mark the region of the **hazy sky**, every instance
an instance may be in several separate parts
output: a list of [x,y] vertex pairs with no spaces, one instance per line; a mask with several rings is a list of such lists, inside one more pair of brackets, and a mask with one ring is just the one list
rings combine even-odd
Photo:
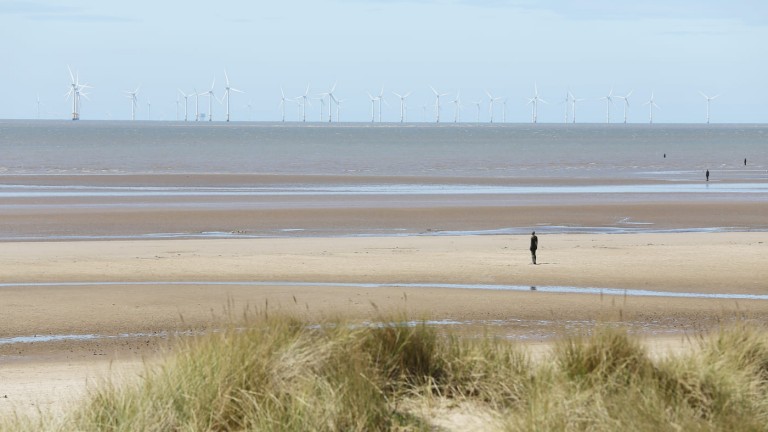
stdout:
[[[530,122],[531,112],[527,102],[537,83],[540,96],[550,103],[539,107],[539,122],[564,122],[566,90],[583,100],[576,105],[578,122],[605,122],[606,102],[598,99],[613,89],[614,96],[630,93],[629,122],[648,122],[647,102],[653,90],[659,108],[654,114],[655,122],[704,122],[706,105],[699,91],[720,97],[712,102],[712,122],[768,122],[768,0],[652,0],[640,1],[600,0],[399,0],[170,1],[0,0],[0,34],[3,44],[0,68],[0,118],[36,118],[38,94],[43,118],[69,118],[71,105],[63,98],[70,83],[67,65],[79,74],[80,82],[93,86],[81,109],[81,119],[130,119],[130,101],[123,92],[140,86],[138,119],[146,119],[150,100],[152,120],[175,120],[178,88],[188,92],[209,90],[215,76],[215,94],[222,96],[225,68],[233,86],[247,93],[232,95],[232,120],[279,120],[280,85],[291,98],[302,94],[309,83],[312,97],[338,82],[335,94],[342,100],[341,120],[369,121],[371,105],[367,94],[385,90],[384,121],[399,120],[399,102],[392,92],[414,92],[408,99],[408,120],[423,121],[425,105],[430,105],[426,119],[434,121],[434,97],[429,86],[451,94],[441,100],[443,121],[453,121],[454,107],[450,102],[459,90],[464,106],[461,121],[475,121],[478,113],[472,102],[483,99],[481,122],[489,119],[486,91],[507,98],[507,122]],[[616,98],[611,114],[611,121],[622,122],[623,101]],[[319,101],[313,100],[307,117],[319,121]],[[296,103],[288,105],[287,120],[296,121],[298,114]],[[217,102],[213,108],[214,120],[224,119],[224,107]],[[207,98],[200,97],[201,111],[208,112]],[[496,107],[495,121],[501,121],[501,104]]]

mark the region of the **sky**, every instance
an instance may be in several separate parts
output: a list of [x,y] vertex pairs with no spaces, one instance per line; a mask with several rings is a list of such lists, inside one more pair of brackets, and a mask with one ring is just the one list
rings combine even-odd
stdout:
[[[71,118],[71,103],[64,99],[70,85],[69,66],[82,83],[91,86],[81,107],[81,120],[130,120],[132,103],[124,92],[138,88],[137,120],[175,120],[184,116],[184,102],[178,91],[203,93],[211,88],[219,99],[223,95],[226,70],[231,86],[244,92],[231,94],[231,120],[281,121],[281,86],[287,98],[286,121],[298,121],[299,106],[291,99],[303,95],[308,85],[311,99],[334,85],[342,121],[371,121],[370,95],[384,90],[383,121],[400,121],[400,101],[393,93],[407,94],[407,121],[435,121],[435,97],[430,86],[447,95],[441,98],[441,121],[454,121],[457,93],[461,99],[460,121],[477,121],[479,112],[474,102],[481,101],[480,122],[490,121],[488,93],[506,99],[506,116],[501,101],[494,105],[494,122],[531,122],[534,91],[546,102],[538,105],[539,123],[564,123],[568,90],[577,98],[576,119],[581,124],[606,122],[606,95],[629,95],[628,122],[648,123],[651,93],[658,107],[653,113],[655,123],[703,123],[706,119],[706,100],[699,92],[718,97],[710,102],[712,123],[767,123],[768,115],[768,0],[581,0],[360,0],[206,1],[0,0],[0,35],[4,41],[0,66],[0,119],[38,118],[63,119]],[[610,122],[623,122],[624,101],[614,97],[610,112]],[[320,100],[310,99],[306,117],[311,121],[320,121]],[[213,121],[224,120],[225,107],[217,101],[212,105]],[[200,112],[209,112],[207,96],[200,96]],[[194,118],[195,97],[189,99],[189,118]]]

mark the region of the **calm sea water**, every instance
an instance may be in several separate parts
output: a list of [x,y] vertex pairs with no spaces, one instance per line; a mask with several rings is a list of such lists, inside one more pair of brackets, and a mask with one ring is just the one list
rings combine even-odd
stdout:
[[706,169],[719,173],[719,178],[743,180],[765,179],[768,168],[768,125],[593,125],[589,124],[489,125],[391,125],[349,124],[141,122],[0,121],[0,174],[218,173],[468,177],[595,178],[699,180]]

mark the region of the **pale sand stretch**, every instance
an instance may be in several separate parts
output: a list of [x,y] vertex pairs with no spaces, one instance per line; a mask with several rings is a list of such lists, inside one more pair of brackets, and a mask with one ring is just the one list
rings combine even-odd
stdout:
[[[757,319],[768,317],[768,301],[637,297],[435,288],[385,288],[222,285],[207,285],[203,282],[246,281],[275,281],[349,283],[429,283],[628,288],[685,292],[768,294],[768,233],[759,233],[591,235],[540,235],[539,266],[530,265],[527,236],[336,238],[5,243],[0,248],[0,269],[3,283],[53,283],[53,286],[5,286],[0,288],[1,338],[38,335],[147,333],[189,328],[208,328],[224,315],[227,303],[236,316],[247,306],[296,314],[309,319],[340,316],[355,319],[371,319],[406,310],[411,318],[462,320],[548,320],[556,322],[597,319],[618,320],[691,330],[705,328],[734,313]],[[139,356],[152,354],[158,347],[157,337],[91,341],[0,345],[0,375],[4,387],[0,392],[0,409],[34,407],[31,401],[42,401],[43,406],[61,407],[62,397],[82,393],[85,375],[93,378],[95,372],[108,370],[108,361],[117,358],[133,369]],[[55,283],[88,282],[136,282],[189,281],[198,285],[109,285],[59,286]],[[507,334],[519,331],[511,321],[501,330]]]

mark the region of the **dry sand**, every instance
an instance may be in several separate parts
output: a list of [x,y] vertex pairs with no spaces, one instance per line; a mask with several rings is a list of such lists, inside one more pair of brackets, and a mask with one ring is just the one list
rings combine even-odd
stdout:
[[[682,341],[689,335],[736,316],[762,320],[768,317],[768,301],[619,296],[445,288],[335,286],[342,283],[414,283],[600,287],[686,292],[768,294],[768,233],[736,233],[540,235],[539,265],[530,265],[527,236],[500,236],[335,238],[50,242],[11,242],[0,246],[0,267],[5,285],[0,288],[0,338],[41,335],[135,334],[131,337],[70,341],[0,344],[0,412],[41,408],[61,409],[64,403],[84,393],[85,383],[115,371],[137,372],[144,358],[151,358],[166,345],[166,338],[152,335],[179,330],[211,328],[249,308],[294,314],[312,320],[334,317],[372,320],[407,311],[409,317],[466,322],[459,330],[473,334],[487,332],[539,342],[567,327],[589,326],[596,321],[622,321],[641,334],[665,336],[663,346],[670,350],[669,340]],[[247,282],[325,282],[329,286],[251,285]],[[190,282],[184,285],[167,285],[159,282]],[[220,282],[246,282],[234,285],[213,285]]]

